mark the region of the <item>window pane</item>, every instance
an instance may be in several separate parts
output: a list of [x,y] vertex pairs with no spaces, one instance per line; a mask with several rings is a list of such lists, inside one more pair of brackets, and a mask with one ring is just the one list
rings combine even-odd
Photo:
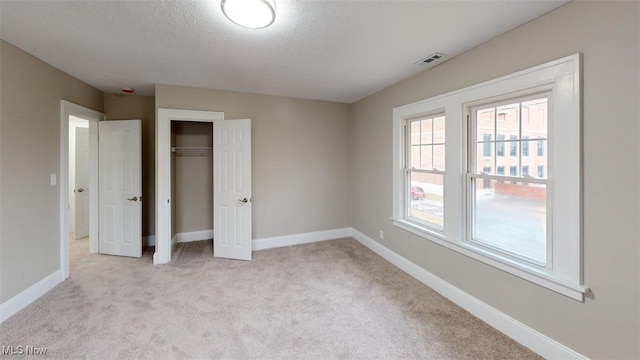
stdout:
[[[490,156],[486,157],[484,155],[484,151],[486,146],[488,145],[492,148],[494,145],[494,143],[478,143],[477,146],[476,156],[476,160],[474,172],[479,172],[479,170],[487,168],[493,169],[495,167],[494,162],[494,158]],[[493,174],[490,170],[487,174]]]
[[519,132],[520,123],[519,110],[520,103],[515,103],[497,107],[497,132],[503,134],[516,135],[516,139]]
[[409,193],[410,202],[409,217],[415,220],[429,224],[433,224],[442,227],[444,222],[443,184],[444,177],[440,174],[434,174],[411,172],[410,175],[410,195]]
[[514,184],[508,183],[502,183],[492,180],[490,188],[485,188],[482,179],[476,179],[475,194],[475,202],[473,228],[473,240],[535,261],[544,264],[546,260],[546,189],[544,185],[534,184],[526,185],[520,181]]
[[432,145],[425,145],[421,146],[421,162],[419,168],[419,169],[426,170],[431,170],[433,169],[432,156],[432,152],[433,148]]
[[411,153],[411,157],[409,167],[412,168],[420,168],[421,164],[420,154],[421,146],[418,146],[414,145],[413,147],[412,145],[410,149]]
[[446,143],[445,142],[445,118],[446,117],[442,116],[433,119],[433,127],[434,125],[433,132],[434,130],[433,137],[433,143],[438,144]]
[[492,153],[491,148],[492,150],[493,145],[494,144],[490,142],[492,138],[492,134],[484,134],[482,138],[484,142],[482,148],[482,152],[478,152],[479,154],[482,153],[482,155],[486,157],[490,157]]
[[490,135],[489,141],[495,132],[495,122],[494,118],[495,112],[495,107],[491,107],[487,109],[481,109],[476,111],[476,127],[477,141],[486,141],[483,136],[486,134]]
[[548,103],[547,98],[541,98],[522,103],[523,114],[522,115],[522,130],[523,138],[525,135],[531,138],[542,138],[546,139],[548,137],[547,132],[547,117],[548,113],[547,111]]
[[432,144],[433,142],[432,121],[432,119],[426,119],[421,121],[421,143],[424,144]]
[[440,171],[445,171],[445,145],[434,145],[433,148],[433,156],[434,154],[433,161],[434,161],[433,165],[434,169],[436,169]]
[[411,131],[410,141],[411,145],[416,145],[420,144],[421,121],[414,121],[410,123]]

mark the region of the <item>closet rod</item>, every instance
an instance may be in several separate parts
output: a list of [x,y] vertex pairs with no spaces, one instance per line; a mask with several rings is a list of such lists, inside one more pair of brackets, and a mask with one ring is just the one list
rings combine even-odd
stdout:
[[213,147],[172,147],[171,150],[173,152],[188,152],[207,151],[212,151],[213,149]]

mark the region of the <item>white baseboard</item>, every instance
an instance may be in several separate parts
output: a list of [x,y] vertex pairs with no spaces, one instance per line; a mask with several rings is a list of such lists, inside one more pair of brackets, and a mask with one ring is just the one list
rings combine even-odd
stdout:
[[252,240],[252,250],[262,250],[287,246],[304,244],[328,240],[351,237],[352,228],[344,228],[340,229],[337,229],[322,231],[289,235],[257,239]]
[[213,228],[209,230],[206,230],[180,233],[176,234],[176,239],[178,243],[184,242],[188,242],[205,240],[212,239],[214,234]]
[[23,309],[52,289],[63,281],[62,269],[59,269],[41,280],[0,305],[0,324]]
[[511,338],[547,359],[588,359],[585,356],[552,339],[505,314],[438,277],[368,237],[356,229],[352,229],[352,236],[365,246],[410,275],[461,307]]
[[171,240],[171,254],[173,254],[173,252],[177,244],[177,234],[173,236]]

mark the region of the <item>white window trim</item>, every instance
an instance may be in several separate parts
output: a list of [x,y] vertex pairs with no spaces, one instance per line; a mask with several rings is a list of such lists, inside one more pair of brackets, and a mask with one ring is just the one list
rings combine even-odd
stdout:
[[[581,54],[575,54],[570,56],[459,90],[395,108],[393,114],[393,224],[405,230],[480,261],[582,302],[583,296],[590,289],[583,284],[582,271],[581,150]],[[563,119],[550,122],[548,146],[546,150],[553,164],[547,170],[547,177],[554,180],[548,191],[553,192],[551,210],[554,215],[553,228],[552,268],[545,269],[493,252],[467,241],[467,217],[466,172],[468,111],[471,106],[503,97],[523,95],[546,88],[551,91],[551,103],[554,119]],[[444,111],[446,118],[446,168],[444,184],[444,228],[442,233],[436,233],[406,219],[406,208],[403,182],[404,152],[405,146],[404,125],[408,119]],[[556,134],[562,134],[562,147],[558,146],[554,141]]]

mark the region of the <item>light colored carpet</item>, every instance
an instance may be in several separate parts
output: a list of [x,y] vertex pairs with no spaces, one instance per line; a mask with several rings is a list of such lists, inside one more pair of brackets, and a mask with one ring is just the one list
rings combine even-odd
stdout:
[[172,264],[157,267],[151,264],[152,249],[146,249],[141,260],[102,255],[88,255],[87,239],[72,241],[72,265],[70,278],[0,326],[0,345],[47,347],[47,358],[140,359],[537,359],[537,355],[529,351],[423,285],[352,239],[344,239],[254,252],[254,260],[247,262],[212,258],[212,241],[179,244]]

